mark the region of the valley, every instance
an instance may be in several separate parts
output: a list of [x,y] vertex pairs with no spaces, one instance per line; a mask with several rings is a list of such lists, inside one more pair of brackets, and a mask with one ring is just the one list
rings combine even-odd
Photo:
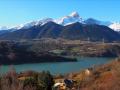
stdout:
[[42,39],[38,39],[26,41],[23,41],[18,44],[20,44],[27,47],[30,50],[37,52],[46,51],[56,54],[64,56],[77,56],[94,57],[118,57],[120,54],[120,43],[118,42],[111,42],[113,43],[106,42],[102,40],[103,41],[93,42],[92,42],[88,40],[84,41],[78,40],[71,40],[59,38],[59,39],[43,38]]
[[113,43],[97,42],[84,41],[76,40],[72,40],[60,39],[56,39],[46,38],[48,39],[43,38],[45,39],[33,40],[29,40],[11,41],[1,41],[0,44],[0,64],[17,64],[34,63],[52,62],[72,62],[77,61],[76,57],[78,56],[79,57],[119,57],[120,53],[120,44],[116,42],[117,43]]

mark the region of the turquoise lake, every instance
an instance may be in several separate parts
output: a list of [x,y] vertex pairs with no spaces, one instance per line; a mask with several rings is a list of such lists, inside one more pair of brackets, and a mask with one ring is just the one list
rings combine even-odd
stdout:
[[[78,61],[79,62],[58,62],[52,63],[54,62],[50,63],[40,63],[28,64],[14,65],[14,67],[16,70],[18,72],[30,70],[32,70],[40,72],[44,70],[47,71],[49,71],[53,74],[59,74],[57,73],[61,74],[73,72],[76,72],[90,67],[97,66],[103,64],[104,64],[111,61],[112,60],[114,59],[112,58],[108,58],[94,57],[95,58],[91,57],[77,57]],[[3,65],[2,67],[1,65],[0,71],[1,73],[5,73],[9,70],[10,66],[11,65]]]

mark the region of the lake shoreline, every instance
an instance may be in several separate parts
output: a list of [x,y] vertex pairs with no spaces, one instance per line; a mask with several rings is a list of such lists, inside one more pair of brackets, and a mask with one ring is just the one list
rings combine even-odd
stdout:
[[[30,61],[22,62],[21,60],[20,62],[14,62],[14,61],[11,61],[11,62],[6,62],[2,64],[1,62],[1,65],[21,65],[21,64],[36,64],[36,63],[54,63],[54,62],[77,62],[77,59],[76,58],[70,58],[71,57],[53,56],[51,58],[46,58],[47,56],[46,57],[43,57],[43,59],[39,59],[38,57],[37,59],[32,61],[30,60]],[[45,59],[44,59],[45,58]],[[49,60],[48,59],[49,59]],[[50,61],[51,60],[51,61]]]
[[[95,58],[91,57],[76,57],[77,59],[77,61],[73,62],[54,62],[38,63],[30,63],[26,64],[12,65],[16,70],[18,72],[22,72],[30,70],[39,72],[44,71],[49,71],[53,74],[63,74],[72,72],[76,72],[84,69],[87,68],[97,65],[101,65],[106,63],[114,59],[115,58],[103,58],[93,57]],[[11,65],[2,65],[1,68],[1,72],[4,73],[8,71]]]

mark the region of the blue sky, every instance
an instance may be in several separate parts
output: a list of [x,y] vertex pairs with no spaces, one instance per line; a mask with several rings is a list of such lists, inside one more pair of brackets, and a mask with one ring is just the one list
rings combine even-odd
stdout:
[[80,14],[81,17],[86,18],[92,17],[99,20],[108,21],[120,21],[120,0],[0,0],[0,26],[13,26],[18,25],[22,23],[28,22],[34,20],[36,20],[48,17],[55,18],[55,19],[66,15],[69,15],[71,12],[76,11]]

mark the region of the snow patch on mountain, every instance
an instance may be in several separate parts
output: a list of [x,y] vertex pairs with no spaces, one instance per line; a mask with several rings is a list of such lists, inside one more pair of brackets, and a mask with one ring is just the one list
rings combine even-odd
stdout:
[[15,29],[27,29],[34,26],[40,25],[41,26],[51,21],[53,21],[53,19],[51,18],[48,18],[40,20],[29,22],[24,24],[18,25],[19,26],[12,28]]
[[0,30],[8,30],[9,28],[10,27],[4,26],[0,26]]
[[109,27],[114,30],[120,32],[120,22],[116,22],[112,24],[109,26]]
[[83,21],[83,20],[79,15],[77,12],[74,12],[70,14],[70,15],[62,17],[62,18],[55,20],[53,21],[56,23],[64,26],[67,25],[78,22],[82,23]]

